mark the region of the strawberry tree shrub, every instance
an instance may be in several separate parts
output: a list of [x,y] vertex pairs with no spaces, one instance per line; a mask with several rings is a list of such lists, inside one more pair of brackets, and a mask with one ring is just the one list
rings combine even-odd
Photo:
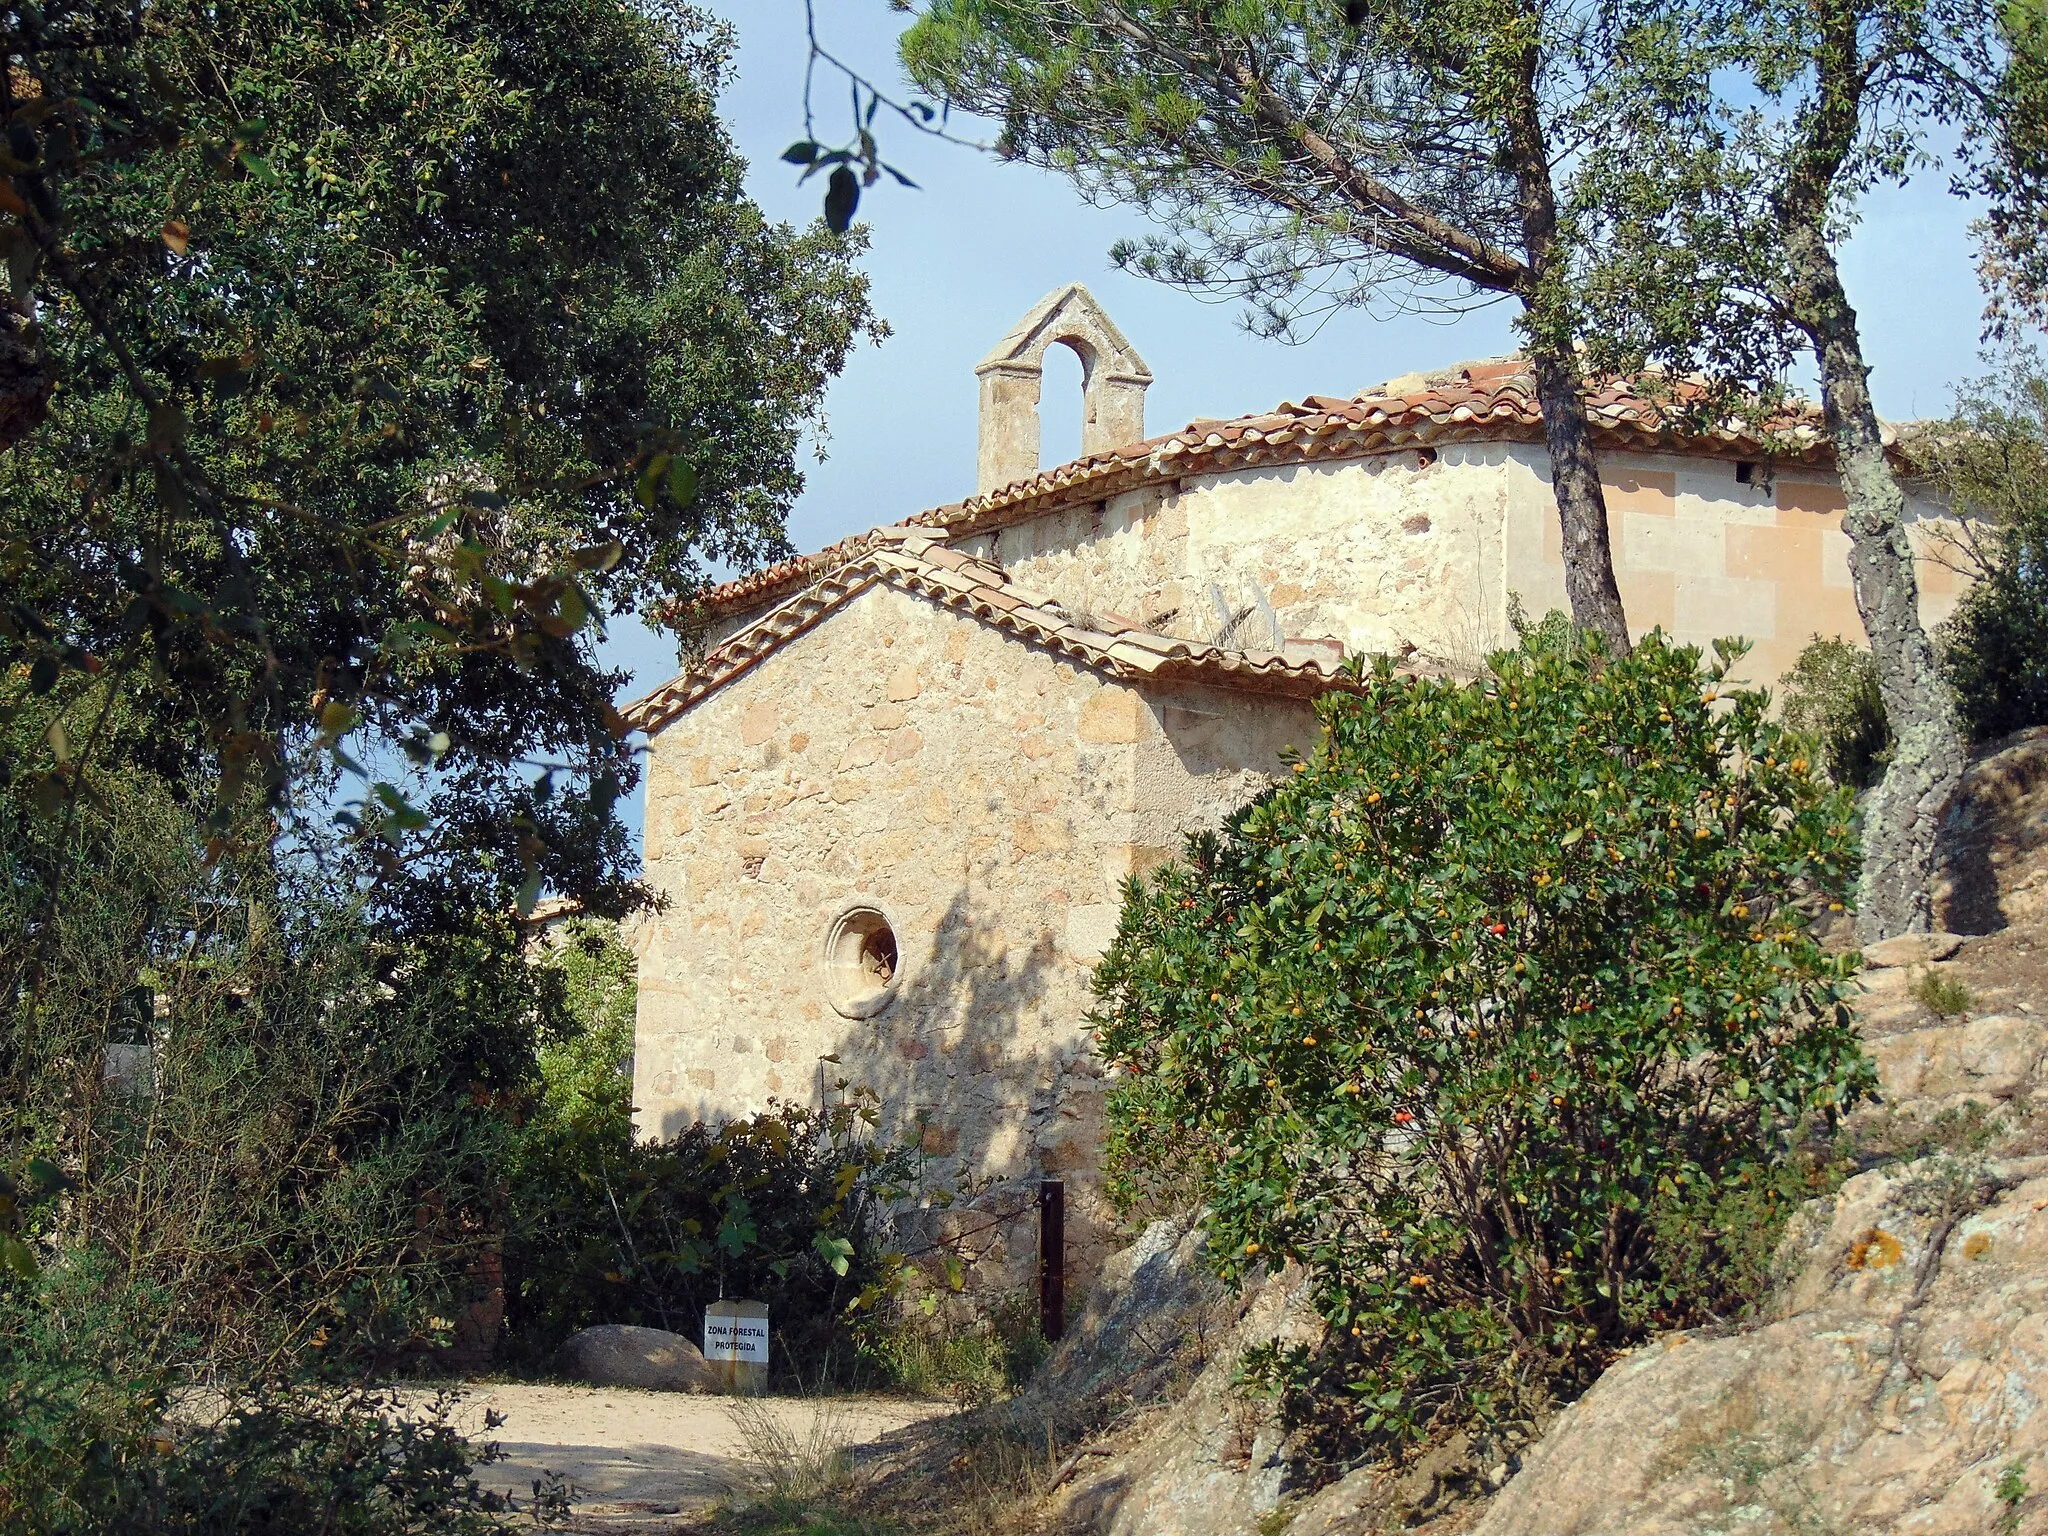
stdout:
[[1850,800],[1810,765],[1801,740],[1767,717],[1767,696],[1727,680],[1738,646],[1717,645],[1715,662],[1653,634],[1621,661],[1565,629],[1531,630],[1473,683],[1397,678],[1385,665],[1318,704],[1322,741],[1278,784],[1125,895],[1119,931],[1098,972],[1096,1026],[1112,1069],[1110,1175],[1116,1198],[1140,1206],[1165,1188],[1200,1192],[1213,1262],[1227,1280],[1288,1259],[1305,1265],[1329,1332],[1321,1350],[1266,1359],[1277,1380],[1342,1379],[1355,1433],[1395,1445],[1443,1428],[1520,1414],[1582,1386],[1615,1351],[1652,1329],[1734,1312],[1757,1279],[1769,1227],[1808,1191],[1810,1138],[1873,1086],[1845,1001],[1854,960],[1824,953],[1809,922],[1850,890],[1856,862]]

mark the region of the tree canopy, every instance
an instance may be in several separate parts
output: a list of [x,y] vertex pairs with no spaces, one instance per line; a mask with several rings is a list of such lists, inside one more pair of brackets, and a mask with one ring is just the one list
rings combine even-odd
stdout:
[[635,776],[591,626],[699,581],[710,562],[774,558],[800,477],[794,458],[828,381],[871,321],[852,237],[772,226],[747,199],[715,106],[731,39],[701,11],[600,0],[320,0],[87,7],[19,16],[8,116],[12,202],[0,198],[17,308],[53,382],[46,418],[0,459],[0,552],[12,591],[0,656],[63,706],[43,754],[8,766],[51,807],[79,791],[119,717],[124,751],[197,783],[217,774],[224,803],[252,780],[281,796],[296,754],[322,745],[345,752],[379,783],[353,814],[387,844],[432,833],[417,890],[495,901],[546,884],[617,903],[626,851],[609,806]]
[[1256,328],[1283,335],[1317,313],[1344,306],[1457,308],[1504,297],[1516,301],[1544,415],[1574,617],[1624,652],[1630,641],[1611,567],[1605,505],[1582,397],[1583,374],[1573,348],[1580,331],[1556,176],[1600,142],[1617,97],[1659,91],[1658,74],[1685,61],[1645,44],[1628,7],[1597,0],[1534,7],[1509,0],[1401,0],[1343,5],[1324,0],[934,0],[903,40],[905,63],[921,88],[1002,122],[999,151],[1070,175],[1088,197],[1131,204],[1164,224],[1162,236],[1119,246],[1116,257],[1134,271],[1195,290],[1243,296]]
[[1995,12],[1970,0],[1786,0],[1786,4],[1686,5],[1676,20],[1719,54],[1725,70],[1697,74],[1674,100],[1617,119],[1616,141],[1577,184],[1576,220],[1587,255],[1587,298],[1608,360],[1652,358],[1679,372],[1706,371],[1733,394],[1777,392],[1786,366],[1803,350],[1819,374],[1824,422],[1846,504],[1843,520],[1857,605],[1871,648],[1894,746],[1865,812],[1866,845],[1858,929],[1869,939],[1930,926],[1938,830],[1965,766],[1958,717],[1922,618],[1905,498],[1872,400],[1860,320],[1843,280],[1837,253],[1863,193],[1878,182],[1902,180],[1926,163],[1943,124],[1962,137],[1960,183],[1983,178],[2011,125],[2006,40]]

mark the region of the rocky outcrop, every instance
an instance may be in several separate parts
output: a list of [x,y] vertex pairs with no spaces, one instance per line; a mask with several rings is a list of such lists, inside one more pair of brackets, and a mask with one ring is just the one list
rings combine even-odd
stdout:
[[1625,1358],[1560,1419],[1475,1528],[1475,1536],[1690,1536],[1710,1530],[1912,1533],[1916,1536],[2048,1530],[2048,1500],[2019,1489],[2048,1479],[2048,1232],[2048,1157],[1969,1165],[1940,1157],[1852,1179],[1812,1233],[1809,1258],[1783,1317],[1759,1329],[1716,1337],[1684,1333],[1659,1340]]
[[1988,1108],[2031,1095],[2048,1043],[2048,1023],[2017,1014],[1995,1014],[1962,1022],[1914,1029],[1868,1042],[1868,1049],[1877,1067],[1883,1102],[1895,1107],[1909,1106],[1922,1116],[1974,1104]]
[[2048,730],[2028,733],[1972,765],[1952,817],[1940,911],[1950,932],[1909,936],[1867,949],[1860,1022],[1880,1079],[1881,1100],[1854,1117],[1851,1148],[1931,1153],[1862,1173],[1794,1226],[1779,1262],[1791,1279],[1770,1322],[1750,1330],[1670,1335],[1625,1357],[1560,1418],[1472,1529],[1475,1536],[1655,1536],[1715,1532],[2031,1536],[2048,1526],[2048,1234],[2048,986]]
[[1235,1380],[1244,1352],[1258,1343],[1315,1343],[1323,1327],[1308,1298],[1305,1273],[1289,1268],[1251,1291],[1234,1323],[1217,1338],[1207,1363],[1171,1407],[1142,1414],[1074,1464],[1072,1479],[1057,1494],[1051,1511],[1055,1527],[1121,1536],[1226,1536],[1255,1530],[1261,1518],[1280,1504],[1286,1473],[1281,1433],[1269,1406],[1239,1390]]
[[555,1364],[564,1377],[597,1385],[672,1391],[715,1391],[717,1379],[697,1347],[683,1336],[659,1329],[630,1325],[599,1325],[573,1334],[559,1349]]
[[1201,1370],[1244,1309],[1203,1263],[1204,1239],[1191,1220],[1182,1218],[1153,1221],[1137,1241],[1108,1258],[1079,1318],[1070,1323],[1065,1338],[1025,1394],[1047,1402],[1115,1402],[1120,1406],[1139,1406],[1154,1401]]
[[[1797,1220],[1778,1258],[1787,1280],[1766,1323],[1665,1336],[1622,1358],[1541,1433],[1531,1424],[1496,1444],[1456,1436],[1400,1467],[1366,1466],[1318,1490],[1291,1485],[1299,1471],[1269,1409],[1234,1386],[1244,1350],[1264,1341],[1313,1342],[1320,1330],[1298,1272],[1284,1272],[1232,1302],[1202,1276],[1200,1235],[1163,1223],[1113,1261],[1082,1325],[1035,1392],[1103,1396],[1131,1383],[1124,1415],[1060,1464],[1040,1529],[1124,1536],[1352,1536],[1402,1529],[1457,1536],[1841,1536],[1873,1532],[1934,1536],[2048,1536],[2048,1163],[2048,730],[2023,735],[1972,766],[1951,822],[1942,930],[1870,947],[1858,1015],[1882,1094],[1853,1118],[1845,1148],[1869,1168]],[[1208,1329],[1200,1350],[1165,1347]]]

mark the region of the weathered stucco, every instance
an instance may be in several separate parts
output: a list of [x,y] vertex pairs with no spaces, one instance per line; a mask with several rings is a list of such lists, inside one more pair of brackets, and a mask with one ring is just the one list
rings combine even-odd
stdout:
[[[1176,851],[1187,831],[1214,824],[1278,770],[1282,746],[1308,743],[1317,726],[1302,701],[1199,686],[1141,686],[1113,680],[911,594],[876,586],[703,699],[653,736],[648,753],[646,875],[668,904],[651,922],[642,958],[634,1092],[642,1135],[669,1135],[692,1120],[748,1113],[776,1098],[815,1101],[837,1077],[878,1089],[897,1132],[923,1119],[922,1144],[976,1178],[1069,1180],[1070,1260],[1085,1272],[1107,1236],[1096,1187],[1102,1081],[1085,1026],[1092,966],[1114,933],[1121,881]],[[895,933],[901,982],[891,1003],[872,1018],[845,1018],[830,1003],[820,948],[836,916],[856,901],[881,909]],[[982,1284],[1021,1283],[1024,1262],[999,1235]]]
[[[1510,594],[1534,617],[1566,604],[1557,517],[1540,445],[1496,441],[1202,476],[1063,509],[963,540],[961,544],[1084,612],[1109,610],[1187,638],[1213,638],[1218,618],[1212,583],[1234,613],[1254,602],[1253,583],[1272,606],[1286,637],[1337,639],[1348,649],[1394,652],[1406,645],[1467,665],[1507,638]],[[1840,492],[1830,471],[1799,465],[1772,477],[1763,465],[1749,465],[1754,484],[1740,480],[1742,461],[1695,454],[1608,453],[1602,456],[1618,581],[1634,633],[1658,627],[1690,644],[1738,634],[1754,644],[1738,675],[1773,684],[1815,634],[1863,639],[1849,580]],[[1960,594],[1959,577],[1933,553],[1948,526],[1931,504],[1910,501],[1925,620],[1931,627],[1947,616]]]

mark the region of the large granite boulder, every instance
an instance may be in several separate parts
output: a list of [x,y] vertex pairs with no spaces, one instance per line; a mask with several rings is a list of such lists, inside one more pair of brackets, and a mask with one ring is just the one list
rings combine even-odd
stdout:
[[567,1377],[596,1385],[672,1391],[711,1391],[717,1389],[716,1375],[697,1347],[684,1337],[664,1330],[632,1325],[602,1325],[578,1331],[561,1346],[556,1358],[558,1371]]
[[1474,1536],[1692,1536],[1709,1530],[1875,1532],[1954,1536],[2048,1531],[2048,1506],[2039,1495],[2048,1436],[2048,1158],[2026,1157],[1969,1166],[1942,1158],[1858,1176],[1808,1229],[1806,1263],[1780,1319],[1752,1332],[1679,1334],[1654,1341],[1616,1364],[1556,1424],[1474,1528]]

